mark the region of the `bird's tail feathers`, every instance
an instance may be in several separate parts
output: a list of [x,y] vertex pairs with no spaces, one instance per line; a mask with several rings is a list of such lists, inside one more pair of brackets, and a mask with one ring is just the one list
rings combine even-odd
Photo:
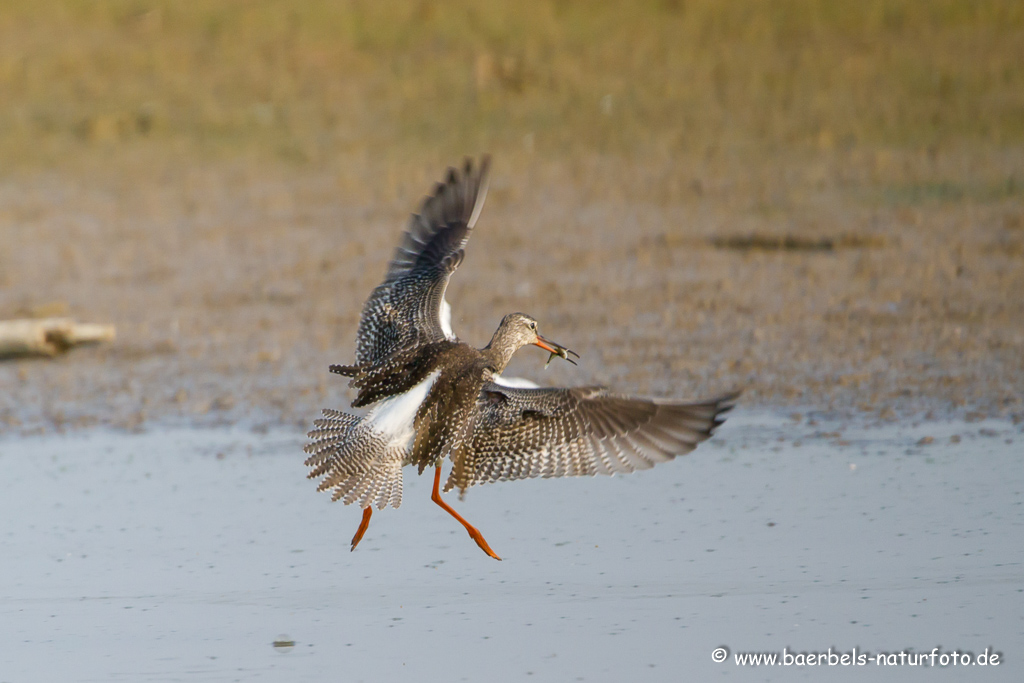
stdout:
[[338,411],[328,409],[323,411],[324,418],[314,421],[314,429],[307,434],[312,440],[303,450],[311,456],[304,463],[311,468],[307,478],[323,478],[318,487],[320,491],[332,491],[332,500],[341,500],[346,504],[357,503],[361,509],[374,504],[379,510],[388,505],[398,508],[401,504],[403,451],[388,444],[386,439],[361,418]]

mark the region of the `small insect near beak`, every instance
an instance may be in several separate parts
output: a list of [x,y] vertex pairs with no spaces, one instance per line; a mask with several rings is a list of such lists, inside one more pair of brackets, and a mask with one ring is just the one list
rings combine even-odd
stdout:
[[543,338],[538,335],[538,339],[535,343],[536,346],[548,351],[550,355],[544,366],[547,367],[553,358],[557,356],[562,358],[575,365],[578,363],[569,356],[572,355],[579,359],[579,355],[573,351],[559,344]]

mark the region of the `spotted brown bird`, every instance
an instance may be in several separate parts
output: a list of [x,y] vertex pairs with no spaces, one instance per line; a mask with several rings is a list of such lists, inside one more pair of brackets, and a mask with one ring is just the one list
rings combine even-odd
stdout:
[[369,408],[362,418],[327,408],[308,436],[313,440],[305,448],[311,478],[322,478],[318,489],[333,491],[333,499],[361,506],[363,517],[350,546],[354,550],[367,530],[373,507],[401,506],[403,466],[434,467],[432,500],[459,521],[485,554],[500,560],[477,529],[443,501],[439,489],[443,461],[453,462],[443,491],[457,488],[462,492],[475,484],[528,478],[609,474],[645,469],[687,453],[712,435],[734,404],[736,393],[699,403],[622,396],[602,387],[546,388],[500,376],[516,350],[533,344],[574,364],[575,352],[540,335],[537,321],[521,312],[505,315],[488,345],[479,350],[459,340],[452,331],[450,307],[444,296],[449,281],[463,259],[464,248],[483,207],[487,189],[489,158],[485,156],[476,168],[468,159],[461,173],[453,168],[414,214],[382,282],[365,302],[358,330],[354,365],[331,365],[330,371],[351,378],[350,385],[359,391],[351,406]]

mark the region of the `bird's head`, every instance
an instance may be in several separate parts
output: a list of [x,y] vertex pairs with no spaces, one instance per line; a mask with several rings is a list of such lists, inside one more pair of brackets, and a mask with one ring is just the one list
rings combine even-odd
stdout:
[[491,346],[501,346],[510,348],[513,352],[519,348],[531,344],[539,347],[549,352],[548,364],[556,356],[561,357],[571,363],[577,364],[569,355],[579,358],[578,354],[567,348],[543,337],[539,334],[537,321],[528,315],[521,313],[512,313],[504,317],[491,342]]

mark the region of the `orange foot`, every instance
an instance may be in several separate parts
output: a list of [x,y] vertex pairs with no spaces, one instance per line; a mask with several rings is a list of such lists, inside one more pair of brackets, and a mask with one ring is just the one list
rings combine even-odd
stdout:
[[351,542],[351,551],[354,551],[356,547],[362,538],[369,525],[370,520],[372,513],[372,506],[368,506],[363,509],[363,514],[361,522]]
[[[475,527],[470,524],[445,502],[442,499],[439,492],[439,487],[441,472],[441,466],[435,468],[435,475],[432,495],[431,500],[441,507],[451,515],[463,525],[471,537],[484,552],[491,557],[499,561],[502,559],[491,549],[482,535]],[[368,524],[369,515],[364,516],[364,523]]]

